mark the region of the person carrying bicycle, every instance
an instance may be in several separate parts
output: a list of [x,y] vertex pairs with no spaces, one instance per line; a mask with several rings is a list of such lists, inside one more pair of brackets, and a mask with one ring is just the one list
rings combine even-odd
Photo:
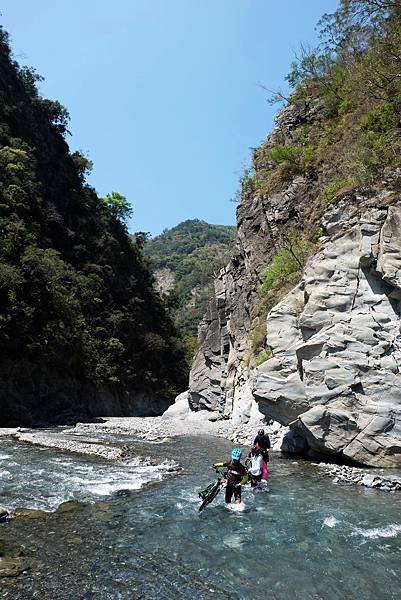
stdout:
[[240,461],[243,452],[238,448],[234,448],[231,454],[231,460],[224,463],[216,463],[212,466],[216,468],[223,467],[228,468],[225,476],[226,482],[225,502],[230,503],[233,495],[234,495],[234,499],[237,504],[241,502],[241,493],[242,487],[248,480],[248,475],[245,466]]

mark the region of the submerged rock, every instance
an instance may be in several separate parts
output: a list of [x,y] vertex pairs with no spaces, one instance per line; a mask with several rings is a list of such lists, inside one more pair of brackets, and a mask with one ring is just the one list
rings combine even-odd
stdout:
[[21,517],[27,519],[41,519],[45,517],[49,516],[49,513],[45,511],[37,509],[20,508],[16,508],[13,514],[17,518]]
[[0,577],[15,577],[30,568],[29,561],[23,557],[0,557]]
[[31,560],[25,556],[22,549],[11,545],[11,543],[0,540],[0,577],[15,577],[30,568],[31,564]]
[[0,523],[3,522],[5,522],[10,516],[10,514],[8,510],[2,506],[0,504]]
[[71,500],[72,501],[67,501],[62,503],[58,506],[57,511],[59,513],[67,513],[82,509],[83,508],[87,505],[87,503],[79,501]]

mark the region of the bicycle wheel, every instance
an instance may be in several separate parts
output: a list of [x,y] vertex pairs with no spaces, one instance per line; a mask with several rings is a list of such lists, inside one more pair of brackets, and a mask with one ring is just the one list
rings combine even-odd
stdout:
[[213,501],[218,494],[221,488],[221,482],[217,481],[199,507],[199,512],[200,512],[209,504]]

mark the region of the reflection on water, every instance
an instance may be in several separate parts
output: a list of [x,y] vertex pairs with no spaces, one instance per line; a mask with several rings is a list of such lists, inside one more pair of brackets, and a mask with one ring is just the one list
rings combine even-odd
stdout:
[[[3,451],[5,445],[0,444],[0,454],[10,454],[9,463],[23,461],[33,471],[37,469],[37,481],[25,481],[25,495],[51,489],[61,491],[60,479],[64,480],[65,489],[72,488],[76,497],[100,498],[98,486],[112,493],[99,502],[84,505],[70,512],[53,513],[36,520],[16,519],[0,527],[0,536],[9,536],[17,543],[25,545],[28,553],[35,558],[33,569],[14,580],[2,580],[0,584],[1,596],[18,599],[122,598],[193,599],[213,598],[286,600],[291,597],[304,600],[370,599],[399,600],[401,585],[401,497],[363,488],[345,488],[334,485],[309,463],[274,459],[271,465],[271,476],[268,493],[246,490],[243,497],[247,510],[242,513],[230,513],[225,507],[222,493],[203,513],[198,514],[198,490],[212,480],[214,476],[208,465],[225,457],[232,446],[223,440],[204,438],[172,440],[158,446],[138,445],[138,454],[177,460],[185,467],[179,476],[133,492],[137,465],[133,465],[131,473],[92,459],[88,461],[26,447],[18,453]],[[52,484],[49,467],[54,461],[67,461],[63,474],[56,468]],[[97,474],[88,486],[89,472]],[[13,472],[2,460],[0,468]],[[126,493],[114,493],[119,489],[132,490]],[[14,493],[22,488],[14,485]]]

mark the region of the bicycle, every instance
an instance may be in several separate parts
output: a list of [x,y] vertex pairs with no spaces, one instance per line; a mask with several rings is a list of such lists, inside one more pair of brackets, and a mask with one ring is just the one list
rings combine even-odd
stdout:
[[220,491],[226,484],[225,476],[215,467],[216,474],[217,472],[219,476],[216,482],[210,484],[203,490],[199,492],[199,497],[202,498],[202,502],[198,509],[200,513],[208,504],[209,504],[214,500]]

